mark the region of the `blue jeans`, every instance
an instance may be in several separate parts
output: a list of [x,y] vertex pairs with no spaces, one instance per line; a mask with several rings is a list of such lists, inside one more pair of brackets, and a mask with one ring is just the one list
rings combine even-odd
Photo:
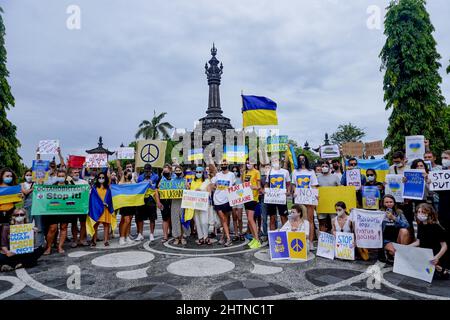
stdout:
[[262,224],[262,230],[263,236],[267,236],[268,234],[267,214],[267,206],[264,202],[263,199],[261,202],[260,200],[260,205]]

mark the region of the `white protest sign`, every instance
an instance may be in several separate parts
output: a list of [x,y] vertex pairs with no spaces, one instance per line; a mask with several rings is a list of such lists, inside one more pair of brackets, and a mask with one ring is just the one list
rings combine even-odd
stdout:
[[100,168],[107,167],[107,154],[90,154],[86,156],[86,167],[91,168]]
[[335,256],[335,235],[324,232],[320,232],[319,237],[317,251],[316,255],[322,257],[333,260]]
[[59,148],[59,140],[40,140],[39,143],[38,147],[39,149],[38,153],[41,154],[56,154],[58,153],[57,149]]
[[308,188],[296,188],[295,191],[295,197],[294,201],[296,204],[317,205],[318,205],[318,199],[319,191],[318,189]]
[[382,224],[385,214],[384,212],[358,209],[352,209],[352,216],[354,220],[355,226],[356,245],[360,248],[383,248],[382,228]]
[[181,208],[188,209],[192,209],[196,210],[207,211],[208,210],[209,200],[209,192],[198,191],[190,190],[183,190],[183,194],[182,199]]
[[385,194],[388,195],[392,195],[398,203],[402,203],[404,202],[403,197],[403,175],[399,174],[387,174],[386,176],[385,183],[386,181],[385,188]]
[[361,174],[360,169],[352,169],[346,171],[346,178],[347,186],[355,186],[356,190],[360,190],[361,186]]
[[424,136],[420,135],[416,135],[418,136],[406,136],[405,138],[406,150],[406,157],[409,164],[413,162],[416,159],[423,159],[424,153],[425,153],[425,149]]
[[117,159],[121,159],[126,160],[124,159],[130,160],[134,160],[135,156],[135,152],[134,148],[130,147],[122,147],[117,150]]
[[394,243],[394,247],[396,251],[395,254],[393,272],[422,280],[431,283],[432,281],[435,270],[435,268],[430,262],[434,257],[432,249],[414,247],[406,245],[402,245]]
[[10,225],[10,251],[16,254],[20,254],[31,253],[34,251],[34,237],[33,224],[24,224],[20,225]]
[[431,181],[430,185],[430,189],[431,191],[435,191],[450,190],[450,170],[440,170],[438,171],[434,171],[430,172],[428,176]]
[[320,149],[320,155],[322,159],[332,158],[336,158],[341,156],[340,155],[339,145],[328,145],[324,146],[321,146]]
[[355,260],[355,247],[354,234],[352,233],[336,232],[335,253],[335,257],[340,259],[347,260]]
[[285,205],[286,203],[286,189],[276,188],[265,188],[264,203],[269,204],[280,204]]
[[252,191],[250,182],[245,182],[245,183],[237,185],[232,186],[227,189],[228,193],[228,198],[230,206],[235,206],[243,204],[248,202],[253,201],[253,193]]

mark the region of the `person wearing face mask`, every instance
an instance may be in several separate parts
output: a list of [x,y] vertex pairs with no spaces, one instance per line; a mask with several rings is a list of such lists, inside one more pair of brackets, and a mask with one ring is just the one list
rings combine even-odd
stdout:
[[[86,223],[87,213],[82,215],[74,215],[72,220],[71,227],[72,238],[71,247],[74,248],[78,246],[87,246],[89,245],[86,240],[87,235],[86,228]],[[69,168],[69,176],[67,177],[67,181],[72,184],[77,185],[89,185],[88,181],[81,178],[80,173],[80,168]],[[80,230],[78,230],[78,221],[80,225]],[[80,236],[78,239],[78,235]]]
[[379,202],[384,195],[384,184],[380,182],[377,181],[377,175],[375,170],[373,169],[367,169],[366,172],[366,176],[367,180],[366,183],[363,188],[366,186],[373,186],[377,187],[379,191],[378,195],[380,196],[378,197],[377,198]]
[[[330,186],[334,187],[336,186],[340,186],[340,180],[338,176],[339,175],[331,174],[331,170],[329,164],[325,162],[321,164],[321,174],[317,175],[318,186],[321,187],[326,186]],[[319,230],[323,232],[330,232],[333,224],[332,221],[336,218],[336,214],[332,212],[328,213],[324,213],[318,214],[319,226]]]
[[228,161],[224,159],[220,165],[221,171],[216,174],[211,180],[211,187],[214,191],[214,208],[218,213],[223,228],[224,234],[220,240],[219,243],[227,247],[232,246],[232,241],[230,237],[229,222],[229,216],[232,209],[229,203],[228,198],[228,187],[235,185],[236,179],[235,175],[229,171]]
[[[298,167],[292,172],[292,193],[295,194],[295,189],[308,189],[315,188],[319,185],[316,173],[310,169],[310,164],[308,159],[306,155],[302,154],[297,156]],[[314,250],[313,240],[314,240],[314,205],[306,205],[307,211],[307,220],[308,218],[310,228],[309,235],[310,250]]]
[[[244,206],[243,204],[240,205],[232,206],[232,215],[234,232],[234,236],[231,241],[244,241],[245,239],[243,233],[243,226],[242,217]],[[235,185],[242,184],[241,173],[241,167],[239,166],[233,166],[232,168],[232,172],[235,176],[236,180],[235,181]]]
[[392,164],[389,168],[389,174],[403,174],[403,173],[407,168],[406,164],[405,157],[404,153],[402,151],[398,151],[393,153],[393,158],[392,156],[393,162],[393,166]]
[[[213,243],[217,242],[216,238],[217,232],[218,234],[220,229],[221,223],[221,221],[218,215],[218,214],[214,208],[214,190],[209,185],[209,190],[210,194],[209,199],[209,205],[208,220],[209,226],[212,230],[212,231],[209,235],[210,242]],[[206,168],[206,170],[204,170],[208,172],[207,178],[211,182],[212,178],[216,175],[218,171],[216,166],[213,164],[209,164]]]
[[416,219],[418,228],[417,238],[410,246],[433,249],[434,258],[430,261],[436,268],[436,272],[433,278],[442,279],[449,279],[449,272],[448,249],[448,245],[446,242],[446,237],[445,230],[439,223],[437,214],[431,204],[423,203],[417,207]]
[[[136,206],[130,206],[126,207],[119,208],[120,217],[121,215],[119,226],[119,236],[120,234],[119,242],[119,246],[123,246],[135,243],[135,241],[130,236],[130,232],[132,219],[136,212]],[[126,169],[122,174],[122,170],[120,166],[118,166],[119,174],[121,177],[119,184],[132,184],[134,183],[133,179],[133,175],[130,169]]]
[[[0,238],[0,248],[1,246],[0,259],[1,271],[6,272],[21,268],[28,268],[33,267],[37,265],[37,261],[44,251],[43,247],[35,245],[32,253],[16,254],[10,251],[10,225],[19,225],[29,223],[27,217],[27,213],[25,209],[15,209],[12,215],[12,219],[9,225],[4,226],[1,231]],[[36,228],[34,231],[36,232]]]
[[[280,164],[279,160],[277,156],[272,156],[271,161],[271,168],[269,172],[265,187],[266,188],[285,189],[286,191],[291,190],[290,180],[290,176],[289,171],[283,168],[280,168]],[[275,225],[277,218],[277,211],[283,226],[287,221],[288,211],[287,204],[267,204],[267,212],[270,218],[270,230],[277,230]]]
[[[182,234],[189,235],[189,226],[190,222],[186,221],[186,224],[181,225],[182,210],[181,205],[182,199],[172,199],[170,217],[171,215],[171,222],[172,234],[175,239],[173,243],[175,245],[181,244],[182,245],[186,245],[187,243],[185,238]],[[175,175],[172,179],[173,183],[180,189],[185,188],[186,184],[183,173],[183,169],[178,164],[174,170]],[[185,214],[185,219],[187,216]]]
[[[11,169],[7,168],[0,169],[0,188],[12,187],[17,185],[17,177],[15,173]],[[0,203],[0,226],[3,224],[9,224],[10,220],[11,220],[11,216],[14,210],[16,202],[9,202],[9,201],[4,203]]]
[[172,173],[172,166],[169,164],[165,164],[163,168],[162,174],[161,178],[158,183],[158,187],[155,194],[155,198],[157,206],[161,211],[163,222],[163,238],[160,242],[168,242],[169,238],[171,223],[171,209],[172,199],[160,199],[159,192],[159,186],[163,181],[163,183],[171,180],[174,176]]
[[379,260],[385,262],[387,253],[387,262],[393,263],[393,258],[395,254],[395,249],[392,243],[397,243],[406,245],[410,243],[410,234],[408,229],[410,225],[402,211],[398,208],[394,197],[390,195],[385,195],[382,200],[382,210],[386,213],[382,223],[383,243],[384,248],[379,255]]
[[248,228],[251,233],[253,238],[248,245],[251,249],[256,249],[261,247],[261,243],[259,239],[259,229],[256,222],[255,215],[256,208],[258,204],[259,198],[259,192],[261,184],[261,178],[260,173],[248,159],[245,164],[246,168],[244,172],[244,182],[249,182],[251,188],[253,192],[253,201],[244,204],[245,210],[247,217],[248,223]]
[[337,176],[339,179],[339,181],[342,177],[342,168],[340,160],[336,159],[333,159],[332,162],[332,174]]
[[[260,165],[262,169],[260,173],[261,177],[261,181],[259,191],[259,199],[260,213],[262,222],[262,237],[267,238],[268,234],[268,229],[267,216],[268,218],[267,209],[267,204],[264,203],[264,186],[269,183],[268,182],[268,177],[271,169],[271,165],[269,164]],[[277,228],[277,225],[274,227]]]
[[[308,239],[310,230],[309,222],[306,216],[307,214],[307,208],[303,205],[298,204],[294,204],[291,209],[287,220],[285,224],[281,227],[279,231],[294,232],[304,232],[306,236],[306,239]],[[307,250],[310,250],[309,245],[307,242]]]
[[353,233],[353,225],[349,215],[347,211],[346,210],[346,205],[344,202],[340,201],[335,204],[336,215],[337,216],[333,218],[332,223],[332,234],[336,236],[336,232],[340,232]]

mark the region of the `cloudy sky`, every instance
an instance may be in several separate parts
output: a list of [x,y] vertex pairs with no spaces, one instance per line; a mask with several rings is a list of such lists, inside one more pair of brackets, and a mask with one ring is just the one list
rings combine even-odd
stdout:
[[[215,41],[219,58],[224,64],[221,92],[222,109],[235,127],[242,126],[240,92],[270,97],[277,102],[280,132],[288,135],[302,144],[307,140],[313,147],[322,143],[325,132],[333,133],[338,125],[349,121],[367,130],[367,141],[385,138],[389,112],[384,111],[382,80],[378,55],[384,43],[383,26],[368,28],[367,22],[373,15],[372,6],[378,6],[383,17],[388,0],[320,0],[310,1],[288,0],[233,0],[221,1],[199,0],[38,0],[3,1],[10,82],[17,106],[7,115],[18,126],[18,136],[23,145],[20,152],[26,164],[30,165],[39,139],[60,139],[64,155],[81,154],[88,148],[95,147],[99,136],[103,136],[105,146],[111,149],[133,141],[140,120],[152,118],[153,110],[168,112],[167,118],[175,127],[192,129],[196,120],[204,115],[207,106],[208,90],[203,64],[210,58],[210,47]],[[442,58],[443,94],[450,102],[450,77],[443,72],[449,61],[450,46],[448,13],[450,9],[450,2],[446,0],[430,0],[427,8],[436,30],[434,35]],[[67,29],[67,7],[75,4],[81,9],[81,30]]]

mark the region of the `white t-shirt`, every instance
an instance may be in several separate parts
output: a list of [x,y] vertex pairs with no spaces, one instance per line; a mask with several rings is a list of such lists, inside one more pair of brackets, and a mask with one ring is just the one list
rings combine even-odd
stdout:
[[[309,221],[305,219],[303,219],[303,223],[298,230],[295,231],[298,232],[305,232],[307,241],[309,238],[309,234],[310,228]],[[280,231],[284,231],[288,232],[292,231],[292,226],[289,220],[281,227]]]
[[79,178],[76,182],[73,178],[72,181],[73,181],[75,185],[85,185],[90,184],[85,180],[80,178],[80,180]]
[[214,193],[214,204],[217,205],[221,205],[227,203],[228,203],[228,193],[227,189],[235,184],[236,180],[236,179],[235,175],[231,172],[229,172],[225,174],[223,172],[219,172],[211,179],[211,183],[216,185],[216,189]]
[[287,189],[286,188],[287,181],[288,182],[290,182],[290,175],[288,170],[282,168],[277,170],[272,168],[269,173],[269,180],[268,178],[269,188]]
[[293,171],[292,176],[292,183],[295,184],[296,188],[312,188],[310,187],[315,186],[319,185],[317,177],[314,171],[312,170],[301,169],[297,169]]

